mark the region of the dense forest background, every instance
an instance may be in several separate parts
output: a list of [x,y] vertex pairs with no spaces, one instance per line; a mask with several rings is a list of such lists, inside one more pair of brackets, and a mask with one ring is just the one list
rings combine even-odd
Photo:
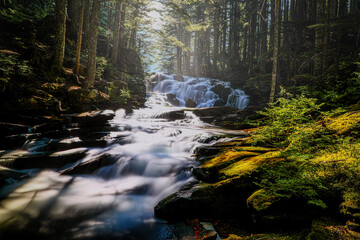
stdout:
[[[164,0],[158,1],[138,0],[134,1],[122,0],[115,1],[87,0],[76,1],[26,0],[4,0],[0,5],[1,30],[1,100],[3,109],[36,109],[40,112],[47,108],[56,113],[70,108],[74,111],[89,110],[91,106],[136,108],[143,104],[145,95],[144,72],[152,71],[155,64],[163,72],[222,79],[231,82],[233,87],[244,89],[250,96],[252,105],[263,105],[274,100],[275,95],[282,87],[295,88],[295,92],[307,92],[333,106],[355,104],[358,100],[357,95],[359,84],[357,76],[360,47],[360,0],[259,0],[253,1],[241,0]],[[155,10],[161,14],[162,26],[154,28],[151,18]]]
[[354,80],[354,73],[358,68],[360,48],[360,0],[254,0],[220,0],[184,1],[170,0],[161,2],[167,7],[164,16],[166,24],[162,33],[161,48],[165,49],[166,54],[162,66],[166,71],[189,75],[204,76],[229,80],[237,87],[244,89],[251,95],[252,103],[267,102],[272,82],[277,81],[277,86],[290,87],[298,87],[303,86],[302,90],[311,92],[318,97],[323,98],[330,104],[350,104],[358,101],[357,92],[358,82]]
[[139,34],[144,25],[142,18],[145,10],[146,2],[142,0],[136,1],[102,1],[98,0],[60,1],[44,0],[26,1],[1,1],[0,12],[1,33],[0,42],[1,79],[0,77],[2,110],[32,113],[56,113],[68,111],[83,111],[95,108],[116,108],[123,107],[129,109],[142,106],[145,100],[144,63],[140,53],[144,48],[140,48],[141,44]]

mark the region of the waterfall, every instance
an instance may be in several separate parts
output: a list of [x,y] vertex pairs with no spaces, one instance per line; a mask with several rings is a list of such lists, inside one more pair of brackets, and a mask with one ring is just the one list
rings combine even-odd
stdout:
[[152,90],[161,93],[166,94],[168,102],[175,106],[179,106],[184,107],[189,98],[196,103],[196,107],[230,106],[239,108],[240,109],[244,109],[249,104],[249,98],[241,89],[232,89],[229,82],[225,82],[217,79],[201,78],[186,76],[158,74],[151,77],[151,80],[153,84]]

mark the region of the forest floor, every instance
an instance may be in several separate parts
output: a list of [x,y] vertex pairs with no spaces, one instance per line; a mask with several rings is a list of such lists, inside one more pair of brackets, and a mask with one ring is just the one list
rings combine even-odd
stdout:
[[294,100],[279,100],[283,103],[264,112],[268,116],[260,126],[244,130],[249,135],[224,143],[220,143],[197,150],[197,157],[201,164],[193,173],[202,182],[194,186],[188,186],[160,202],[154,212],[162,218],[169,219],[195,218],[200,220],[213,222],[215,228],[221,237],[231,240],[240,239],[360,239],[360,196],[359,192],[360,174],[360,146],[357,136],[360,124],[360,110],[349,109],[330,114],[324,112],[315,119],[307,116],[310,110],[299,113],[302,103],[308,104],[313,100],[299,97]]

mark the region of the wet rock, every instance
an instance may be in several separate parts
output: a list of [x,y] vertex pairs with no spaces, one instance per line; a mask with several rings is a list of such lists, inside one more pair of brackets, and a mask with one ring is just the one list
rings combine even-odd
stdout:
[[22,134],[20,135],[14,135],[8,136],[1,138],[0,139],[0,149],[11,149],[20,148],[27,140],[28,139],[26,134]]
[[14,134],[28,133],[28,131],[30,128],[29,126],[21,124],[8,123],[4,122],[0,122],[0,134],[1,136],[16,135]]
[[115,115],[114,111],[110,110],[102,110],[100,111],[96,111],[86,112],[78,114],[64,114],[63,117],[70,119],[71,122],[74,123],[88,124],[89,123],[104,123],[114,118],[116,116]]
[[22,150],[17,150],[11,151],[5,154],[0,157],[0,165],[6,167],[18,170],[37,168],[43,169],[50,168],[58,168],[75,161],[85,157],[87,149],[85,148],[81,148],[79,149],[73,149],[66,151],[58,152],[54,153],[40,152],[30,152]]
[[252,221],[250,212],[246,204],[247,197],[254,191],[255,187],[252,183],[245,183],[239,178],[234,178],[214,184],[207,184],[195,185],[189,188],[184,188],[161,201],[158,204],[155,208],[155,216],[168,220],[192,218],[206,219],[207,218],[230,219],[236,219],[245,223],[249,223]]
[[173,76],[174,80],[181,82],[184,82],[185,80],[183,76],[181,75],[175,75]]
[[232,91],[232,89],[221,84],[217,84],[217,85],[211,88],[211,92],[212,91],[218,95],[220,99],[224,101],[225,102],[227,102],[228,98]]
[[197,105],[197,103],[192,99],[190,98],[186,100],[185,106],[191,108],[195,108]]
[[213,107],[199,108],[193,110],[193,113],[199,117],[208,117],[206,116],[217,117],[222,116],[225,114],[231,114],[238,111],[238,109],[234,107],[226,106],[221,106],[217,107]]
[[94,172],[96,170],[102,167],[107,166],[113,164],[117,161],[117,157],[109,154],[105,154],[95,158],[91,159],[85,162],[82,162],[66,169],[61,171],[61,174],[69,175],[82,174],[90,174]]
[[108,142],[104,139],[88,139],[86,138],[83,140],[78,137],[75,137],[71,138],[62,139],[59,141],[54,141],[49,144],[46,149],[48,151],[53,151],[66,150],[76,148],[103,148],[107,146]]
[[223,151],[223,149],[219,147],[213,146],[201,146],[197,148],[196,148],[194,152],[194,153],[197,157],[212,156],[213,156]]
[[32,168],[36,168],[43,167],[43,166],[47,162],[45,162],[47,155],[46,153],[42,152],[30,152],[22,150],[16,150],[8,152],[0,157],[0,165],[2,166],[11,168],[19,170]]
[[167,94],[167,98],[168,102],[175,106],[179,106],[180,105],[180,101],[177,99],[175,94]]
[[154,74],[150,76],[146,82],[146,89],[152,91],[155,85],[160,81],[164,80],[167,77],[163,74],[159,73],[155,74]]
[[249,106],[244,109],[238,110],[237,114],[238,118],[238,119],[242,120],[249,119],[253,120],[258,119],[263,117],[263,115],[261,115],[257,112],[263,109],[263,106]]
[[71,135],[69,130],[67,129],[63,129],[65,130],[56,130],[45,132],[42,134],[41,133],[41,137],[46,138],[58,139],[61,138],[70,137]]
[[4,167],[0,166],[0,186],[7,185],[5,184],[10,184],[25,178],[30,176],[22,172],[14,170]]
[[211,107],[201,108],[191,109],[195,115],[199,117],[202,121],[209,123],[213,122],[213,121],[221,118],[222,116],[235,113],[239,110],[238,109],[234,107],[226,106],[218,106],[216,107]]
[[86,148],[75,148],[73,149],[51,153],[48,157],[48,161],[50,168],[59,168],[69,163],[71,163],[79,160],[85,157],[87,154],[88,149]]
[[34,133],[40,133],[51,132],[57,130],[64,130],[65,128],[65,124],[66,123],[58,121],[60,122],[56,122],[42,123],[44,124],[37,125],[31,128],[31,132]]
[[172,111],[158,114],[154,117],[158,118],[162,118],[170,120],[184,119],[185,117],[185,115],[184,110],[178,110],[176,111]]
[[215,100],[214,106],[225,106],[226,104],[226,102],[224,100],[220,99],[216,101]]

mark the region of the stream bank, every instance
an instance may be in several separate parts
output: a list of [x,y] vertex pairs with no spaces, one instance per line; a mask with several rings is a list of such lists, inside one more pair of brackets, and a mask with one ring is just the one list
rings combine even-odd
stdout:
[[[348,181],[355,181],[356,175],[350,175],[357,170],[357,160],[358,144],[342,146],[333,146],[331,152],[323,151],[316,154],[306,162],[298,161],[283,148],[276,148],[272,146],[262,146],[256,143],[253,138],[258,133],[258,129],[249,129],[244,131],[243,136],[224,142],[218,142],[208,146],[199,146],[195,152],[200,165],[193,170],[193,174],[201,183],[188,186],[162,200],[155,208],[155,213],[158,217],[173,221],[184,219],[194,219],[211,222],[216,230],[223,239],[309,239],[313,240],[322,239],[360,239],[360,223],[359,219],[360,207],[358,195],[355,184],[342,190],[342,185]],[[318,126],[325,129],[332,138],[351,135],[353,131],[357,131],[360,120],[359,111],[350,111],[341,115],[329,118]],[[312,199],[316,197],[322,200],[325,206]],[[277,189],[272,188],[275,181]]]

